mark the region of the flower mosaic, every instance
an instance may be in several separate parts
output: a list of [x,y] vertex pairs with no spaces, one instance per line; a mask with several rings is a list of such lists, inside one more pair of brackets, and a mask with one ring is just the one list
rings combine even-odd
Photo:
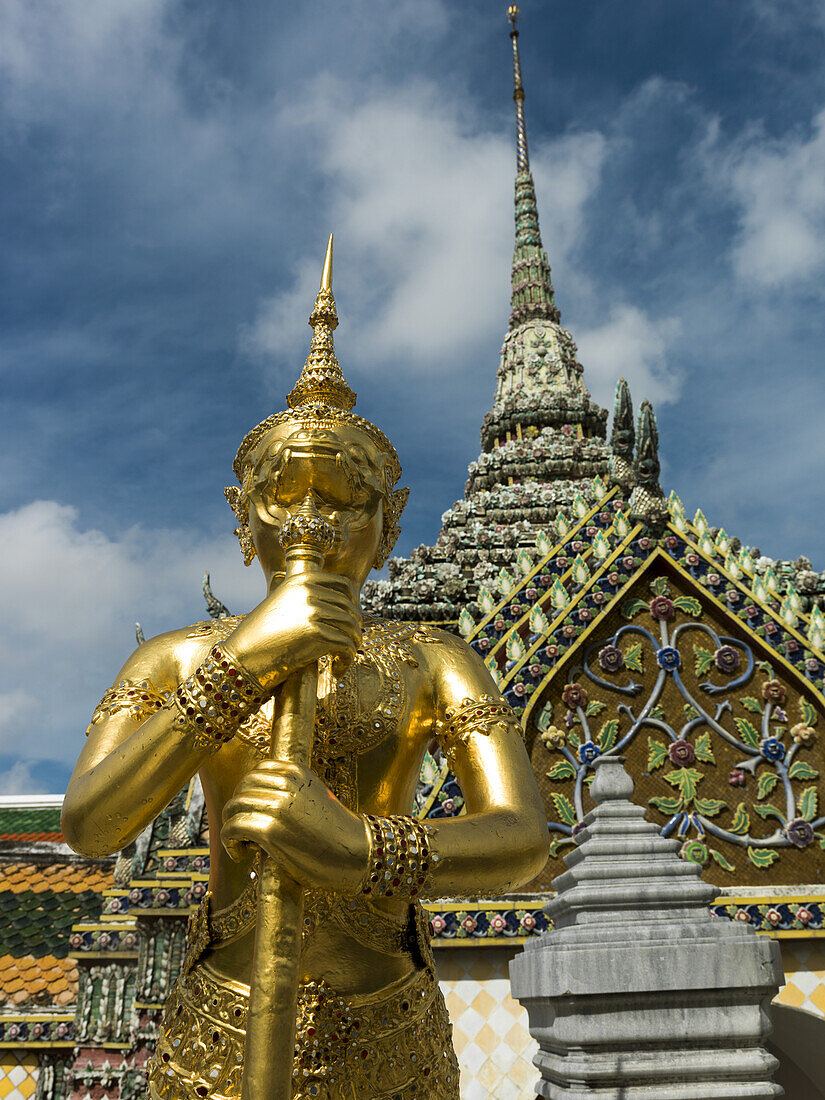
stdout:
[[710,909],[715,916],[750,924],[757,932],[767,931],[775,934],[807,932],[820,932],[825,930],[825,906],[820,901],[804,898],[777,899],[776,903],[752,902],[747,899],[718,901]]
[[492,905],[481,908],[459,908],[454,905],[425,905],[429,918],[431,940],[434,947],[449,945],[453,941],[470,940],[476,942],[515,943],[538,935],[552,927],[552,923],[544,913],[542,907],[522,908],[512,904]]
[[6,1020],[0,1019],[0,1043],[7,1045],[24,1045],[29,1043],[70,1048],[74,1046],[77,1040],[74,1020],[70,1017],[60,1019],[48,1018],[38,1019],[26,1018]]
[[[665,575],[649,581],[650,599],[641,598],[642,587],[637,583],[620,605],[619,625],[609,637],[596,637],[582,646],[576,664],[571,664],[552,715],[564,716],[568,729],[564,740],[544,729],[539,741],[552,762],[546,776],[550,783],[552,855],[563,854],[586,810],[593,761],[602,753],[639,755],[639,744],[645,745],[645,781],[639,783],[653,818],[661,818],[663,835],[681,838],[681,858],[704,865],[711,863],[727,876],[744,877],[743,856],[756,871],[767,870],[790,850],[825,849],[825,819],[819,807],[820,750],[817,743],[820,713],[809,698],[776,676],[773,668],[744,640],[723,635],[694,596],[678,591]],[[795,713],[799,720],[788,729],[788,713]],[[724,758],[727,773],[718,773]]]

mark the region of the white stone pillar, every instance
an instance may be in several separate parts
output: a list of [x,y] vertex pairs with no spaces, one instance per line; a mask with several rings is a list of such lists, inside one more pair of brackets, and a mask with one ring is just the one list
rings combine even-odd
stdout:
[[619,756],[597,758],[592,794],[597,807],[586,816],[574,851],[564,859],[568,869],[553,882],[558,895],[544,908],[556,926],[528,945],[510,964],[512,995],[525,1006],[539,1050],[534,1061],[541,1074],[536,1095],[553,1100],[701,1100],[781,1096],[783,1090],[771,1081],[777,1062],[763,1047],[771,1026],[768,1007],[783,979],[778,943],[756,935],[750,926],[713,917],[708,908],[717,891],[701,881],[699,865],[678,858],[679,841],[662,838],[657,827],[645,820],[644,810],[630,801],[634,786]]

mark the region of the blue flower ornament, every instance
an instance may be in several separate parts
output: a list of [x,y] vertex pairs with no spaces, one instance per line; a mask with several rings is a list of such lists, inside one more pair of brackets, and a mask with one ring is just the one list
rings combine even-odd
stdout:
[[600,749],[592,742],[588,741],[583,743],[579,746],[578,753],[580,762],[584,764],[591,764],[600,754]]
[[681,667],[681,658],[677,648],[670,646],[664,646],[657,651],[656,658],[659,667],[668,672],[673,672],[677,670]]
[[760,748],[762,754],[765,759],[772,761],[781,761],[785,755],[785,747],[781,741],[775,737],[769,737],[762,741]]

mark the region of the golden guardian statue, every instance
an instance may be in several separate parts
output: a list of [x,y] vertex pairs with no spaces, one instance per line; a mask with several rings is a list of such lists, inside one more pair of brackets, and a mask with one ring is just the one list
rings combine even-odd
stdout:
[[[211,844],[209,892],[190,920],[186,958],[168,1005],[149,1072],[149,1095],[160,1100],[459,1100],[458,1070],[445,1006],[439,990],[421,899],[513,891],[540,872],[548,853],[543,811],[516,720],[481,661],[459,638],[438,629],[367,617],[360,609],[360,590],[371,569],[383,565],[396,540],[408,490],[396,488],[401,470],[395,449],[380,429],[351,411],[356,401],[333,351],[332,237],[311,321],[311,354],[287,400],[289,408],[262,421],[242,442],[233,466],[240,485],[226,490],[247,565],[257,556],[265,575],[267,595],[249,615],[176,630],[145,642],[131,656],[95,711],[63,805],[63,830],[73,849],[99,857],[122,849],[154,819],[197,771],[206,795]],[[467,812],[459,818],[426,822],[409,815],[422,758],[436,736],[462,786]]]

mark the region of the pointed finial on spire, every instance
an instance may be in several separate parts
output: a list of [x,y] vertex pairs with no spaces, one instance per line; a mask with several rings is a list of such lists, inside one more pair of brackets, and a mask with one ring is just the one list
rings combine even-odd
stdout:
[[327,246],[321,280],[320,289],[332,292],[333,254],[333,234],[330,233]]
[[347,411],[355,405],[356,396],[347,383],[334,352],[333,332],[339,323],[332,288],[333,252],[333,234],[329,236],[319,291],[309,321],[313,331],[309,355],[294,387],[287,396],[287,404],[292,408],[303,405],[321,403]]
[[513,96],[516,107],[517,133],[517,167],[519,171],[529,170],[529,158],[524,111],[524,106],[525,95],[522,81],[519,48],[518,44],[519,32],[517,28],[517,22],[520,12],[517,4],[511,4],[508,9],[508,20],[511,25],[510,35],[512,43],[513,54],[514,92]]
[[541,240],[534,183],[530,170],[524,110],[525,95],[522,80],[518,42],[519,32],[516,25],[520,11],[515,3],[508,8],[513,54],[514,91],[517,132],[517,172],[515,186],[515,206],[516,238],[513,259],[510,329],[514,328],[526,321],[540,319],[558,323],[560,315],[555,303],[548,259]]

